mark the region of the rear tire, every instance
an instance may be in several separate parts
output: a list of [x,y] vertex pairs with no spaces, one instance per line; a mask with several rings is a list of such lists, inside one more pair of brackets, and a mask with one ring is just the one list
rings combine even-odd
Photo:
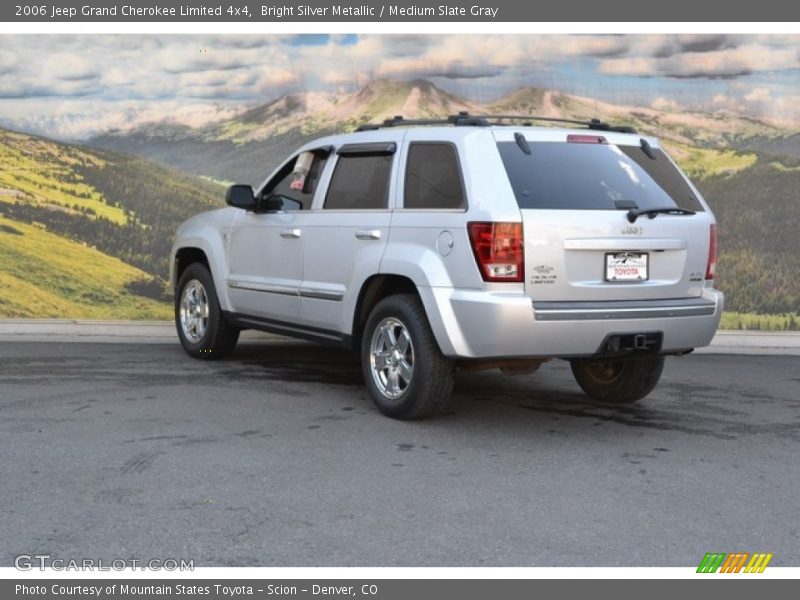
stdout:
[[361,359],[365,383],[376,406],[384,414],[390,417],[403,420],[419,419],[440,413],[447,407],[453,385],[454,363],[442,354],[435,339],[419,297],[412,294],[392,295],[380,301],[371,312],[363,331],[361,347]]
[[220,306],[212,276],[205,265],[201,263],[192,263],[184,270],[179,279],[175,296],[175,322],[179,338],[184,349],[192,358],[203,359],[219,359],[231,354],[239,338],[240,329],[229,324],[225,319]]
[[612,404],[628,404],[633,403],[647,396],[656,386],[661,376],[665,360],[662,355],[649,358],[635,359],[574,359],[570,361],[573,374],[577,382],[587,396],[595,401]]

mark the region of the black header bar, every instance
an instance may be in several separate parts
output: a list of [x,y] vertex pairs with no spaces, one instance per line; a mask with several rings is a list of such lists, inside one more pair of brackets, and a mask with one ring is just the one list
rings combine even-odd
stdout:
[[68,0],[40,1],[18,0],[14,3],[0,5],[0,16],[3,22],[316,22],[613,22],[778,22],[783,23],[800,21],[800,4],[778,0],[761,0],[749,3],[738,2],[724,3],[681,0],[646,2],[639,0],[563,0],[559,1],[481,0],[420,0],[395,2],[391,0],[309,0],[276,2],[269,0],[123,0]]

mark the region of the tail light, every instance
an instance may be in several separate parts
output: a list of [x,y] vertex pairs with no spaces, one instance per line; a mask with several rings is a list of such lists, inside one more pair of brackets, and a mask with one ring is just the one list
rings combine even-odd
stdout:
[[522,223],[470,222],[467,227],[474,255],[484,281],[491,282],[522,282],[524,278],[524,251]]
[[717,228],[716,224],[710,224],[710,233],[709,250],[706,274],[705,277],[706,280],[713,280],[715,276],[717,260]]

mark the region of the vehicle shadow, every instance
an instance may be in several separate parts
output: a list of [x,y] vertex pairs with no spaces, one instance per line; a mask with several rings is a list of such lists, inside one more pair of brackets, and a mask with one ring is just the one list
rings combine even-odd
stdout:
[[[638,430],[650,429],[705,436],[720,439],[736,439],[739,429],[738,423],[746,414],[731,409],[731,398],[719,390],[709,389],[687,390],[685,385],[664,382],[643,402],[630,405],[605,405],[591,402],[575,384],[567,361],[554,360],[545,364],[533,375],[507,376],[497,370],[457,372],[450,410],[441,416],[424,421],[431,424],[447,422],[465,425],[476,421],[486,426],[517,428],[523,426],[567,433],[572,429],[584,431],[605,424],[621,425]],[[296,341],[265,344],[242,344],[225,364],[224,373],[233,378],[354,386],[353,395],[377,416],[364,388],[358,356],[355,352]],[[717,410],[717,405],[724,399],[728,407],[726,411]]]
[[[287,340],[287,343],[253,344],[244,344],[238,347],[236,353],[224,363],[230,377],[240,378],[244,375],[248,379],[263,379],[288,383],[299,382],[363,387],[364,382],[358,355],[352,351]],[[553,361],[542,367],[540,371],[532,375],[506,376],[498,370],[456,372],[453,394],[453,412],[460,412],[465,406],[495,404],[495,411],[499,405],[507,408],[525,405],[545,407],[555,403],[576,407],[585,407],[591,405],[573,382],[566,362]],[[231,370],[235,363],[239,367]]]

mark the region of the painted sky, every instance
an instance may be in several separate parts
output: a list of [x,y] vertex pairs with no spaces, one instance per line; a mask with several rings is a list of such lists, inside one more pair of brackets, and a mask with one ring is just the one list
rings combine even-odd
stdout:
[[144,122],[164,119],[199,126],[295,91],[349,92],[374,79],[428,78],[442,88],[479,102],[489,102],[521,86],[532,85],[623,104],[679,110],[730,111],[786,123],[800,122],[800,36],[758,35],[308,35],[287,36],[229,35],[211,36],[173,35],[0,35],[0,125],[67,139],[80,139],[113,128],[128,128]]

